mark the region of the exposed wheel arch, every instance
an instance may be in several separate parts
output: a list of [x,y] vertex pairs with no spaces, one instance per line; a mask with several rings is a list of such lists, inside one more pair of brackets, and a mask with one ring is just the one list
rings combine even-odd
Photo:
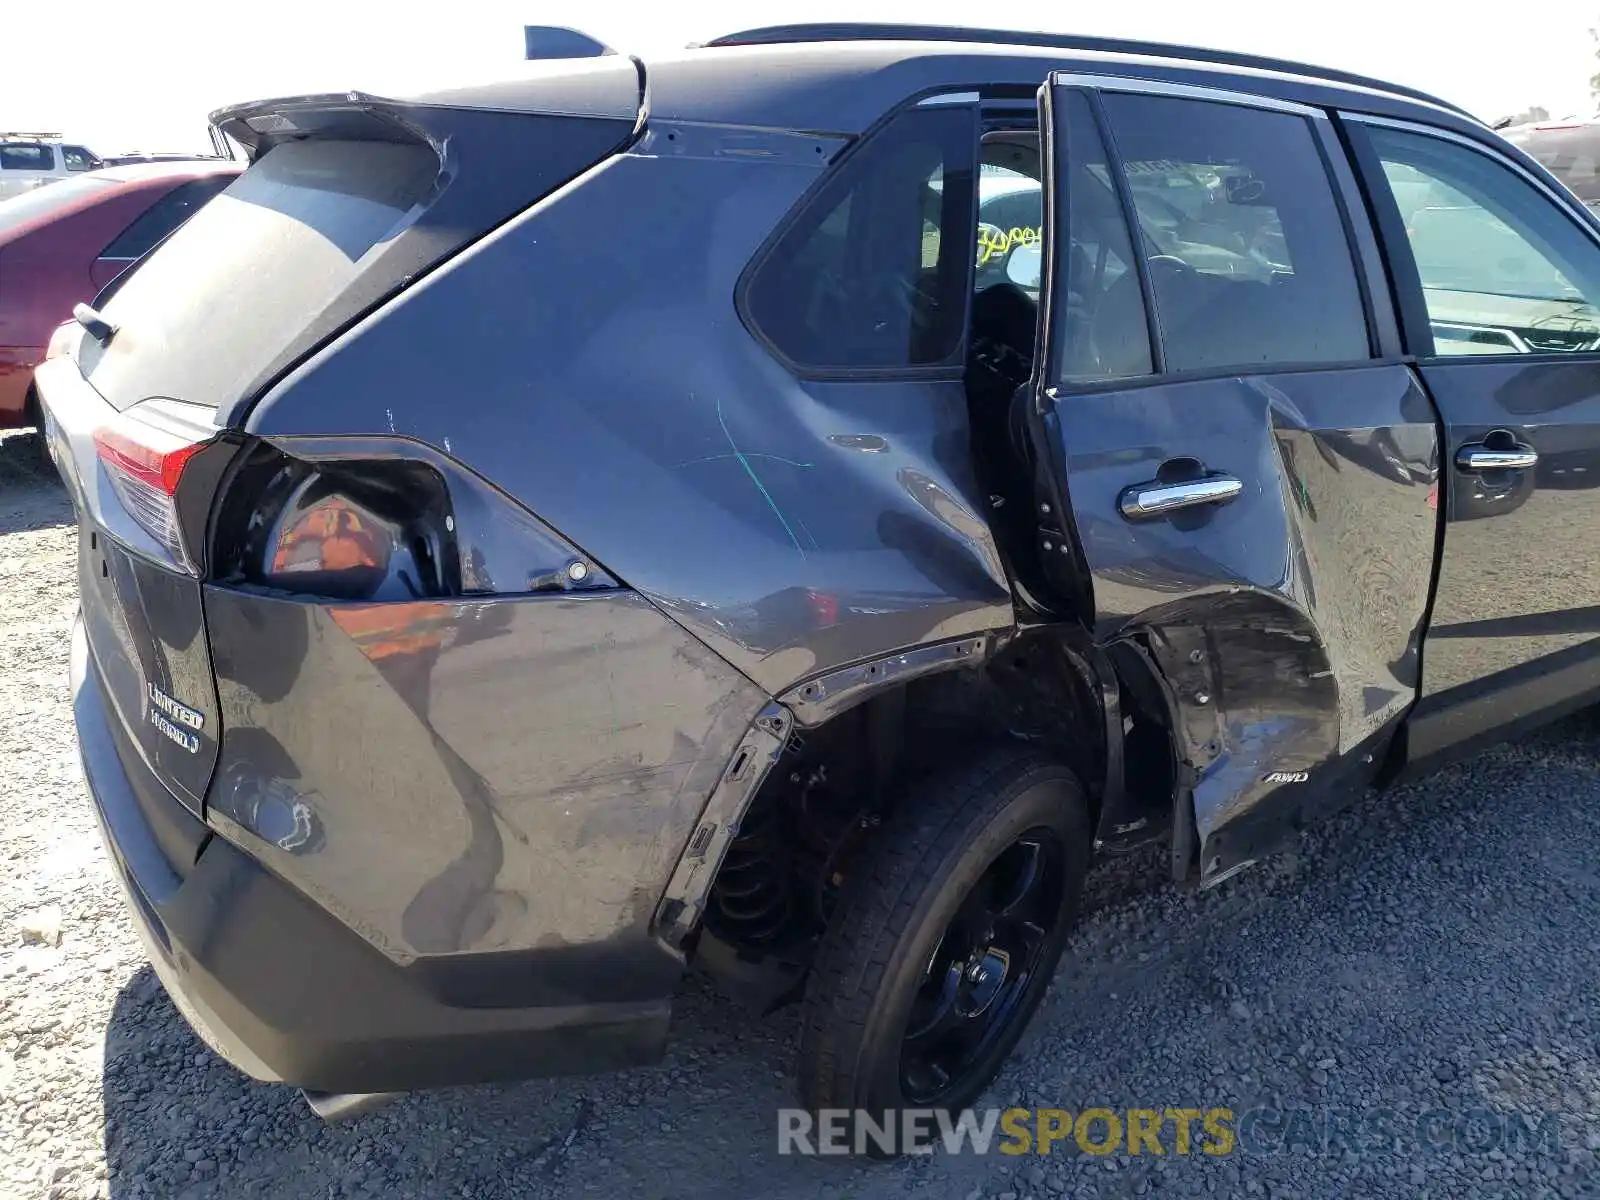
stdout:
[[[1122,752],[1125,718],[1119,685],[1109,661],[1092,649],[1074,626],[1037,627],[1011,636],[964,639],[869,660],[798,685],[760,717],[728,766],[658,910],[657,934],[759,1009],[795,995],[857,851],[870,844],[880,823],[907,800],[902,784],[925,766],[929,746],[970,761],[1007,745],[1054,756],[1081,779],[1095,847],[1118,849],[1163,835],[1171,797],[1138,796],[1142,817],[1133,819],[1123,786]],[[1116,825],[1109,844],[1098,835]]]

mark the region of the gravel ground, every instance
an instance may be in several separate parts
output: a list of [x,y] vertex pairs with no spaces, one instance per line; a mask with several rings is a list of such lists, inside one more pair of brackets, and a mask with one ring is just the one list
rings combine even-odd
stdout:
[[[742,1015],[696,982],[685,983],[668,1061],[623,1075],[420,1094],[344,1127],[321,1126],[292,1091],[254,1084],[211,1055],[185,1027],[149,970],[116,894],[77,774],[65,683],[67,639],[75,603],[70,507],[57,485],[29,463],[30,438],[0,440],[0,757],[7,785],[0,826],[0,1096],[0,1195],[68,1197],[559,1196],[888,1197],[914,1194],[1007,1200],[1058,1195],[1460,1196],[1600,1196],[1600,1128],[1583,1114],[1600,1111],[1600,774],[1600,722],[1588,713],[1391,795],[1364,797],[1280,858],[1202,894],[1164,883],[1157,854],[1104,865],[1092,876],[1087,918],[1035,1029],[992,1093],[997,1105],[1233,1108],[1243,1143],[1248,1110],[1302,1111],[1296,1123],[1266,1115],[1234,1155],[1168,1155],[937,1156],[876,1165],[777,1156],[775,1109],[788,1102],[793,1010],[765,1020]],[[1312,1145],[1311,1131],[1367,1117],[1389,1109],[1388,1128],[1407,1135],[1421,1112],[1439,1108],[1463,1135],[1437,1147]],[[1508,1145],[1491,1114],[1559,1112],[1558,1140]]]

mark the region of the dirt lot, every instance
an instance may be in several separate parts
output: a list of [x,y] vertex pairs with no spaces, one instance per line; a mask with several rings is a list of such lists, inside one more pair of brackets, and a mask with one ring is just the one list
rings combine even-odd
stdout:
[[[992,1093],[994,1102],[1070,1108],[1232,1108],[1241,1144],[1231,1155],[1160,1155],[944,1156],[870,1165],[777,1156],[775,1110],[788,1102],[794,1016],[747,1017],[694,982],[685,983],[668,1061],[621,1075],[416,1095],[348,1126],[322,1127],[291,1090],[254,1084],[204,1050],[176,1014],[145,964],[112,882],[77,773],[66,685],[67,641],[75,604],[70,504],[48,473],[33,464],[31,437],[0,439],[0,855],[0,1147],[0,1196],[295,1196],[895,1197],[914,1194],[1007,1200],[1058,1195],[1599,1196],[1600,1094],[1600,724],[1589,713],[1392,795],[1366,797],[1279,859],[1201,895],[1165,884],[1158,855],[1103,866],[1093,877],[1086,921],[1032,1035]],[[1541,1138],[1510,1138],[1511,1114],[1561,1114]]]

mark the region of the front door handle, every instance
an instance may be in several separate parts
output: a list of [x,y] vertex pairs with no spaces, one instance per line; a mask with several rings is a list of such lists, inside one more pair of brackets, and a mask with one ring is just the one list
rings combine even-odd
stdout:
[[1458,469],[1468,472],[1529,469],[1537,464],[1539,455],[1531,446],[1516,441],[1508,434],[1498,431],[1489,441],[1465,445],[1458,450],[1455,461]]
[[1130,520],[1147,520],[1157,518],[1178,510],[1197,506],[1227,503],[1242,494],[1243,484],[1238,478],[1221,473],[1186,481],[1171,483],[1154,480],[1128,487],[1119,496],[1119,509],[1124,517]]

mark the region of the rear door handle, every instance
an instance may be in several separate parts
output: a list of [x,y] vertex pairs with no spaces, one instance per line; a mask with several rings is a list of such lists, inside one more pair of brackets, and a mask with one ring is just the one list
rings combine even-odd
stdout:
[[1530,446],[1513,440],[1507,437],[1501,445],[1493,446],[1486,443],[1465,444],[1458,450],[1455,461],[1458,469],[1468,472],[1481,472],[1499,470],[1520,470],[1534,467],[1538,461],[1538,453]]
[[1244,485],[1238,478],[1221,473],[1183,482],[1169,483],[1153,480],[1126,488],[1119,496],[1119,509],[1126,519],[1138,521],[1157,518],[1178,510],[1204,505],[1228,503],[1241,494]]

